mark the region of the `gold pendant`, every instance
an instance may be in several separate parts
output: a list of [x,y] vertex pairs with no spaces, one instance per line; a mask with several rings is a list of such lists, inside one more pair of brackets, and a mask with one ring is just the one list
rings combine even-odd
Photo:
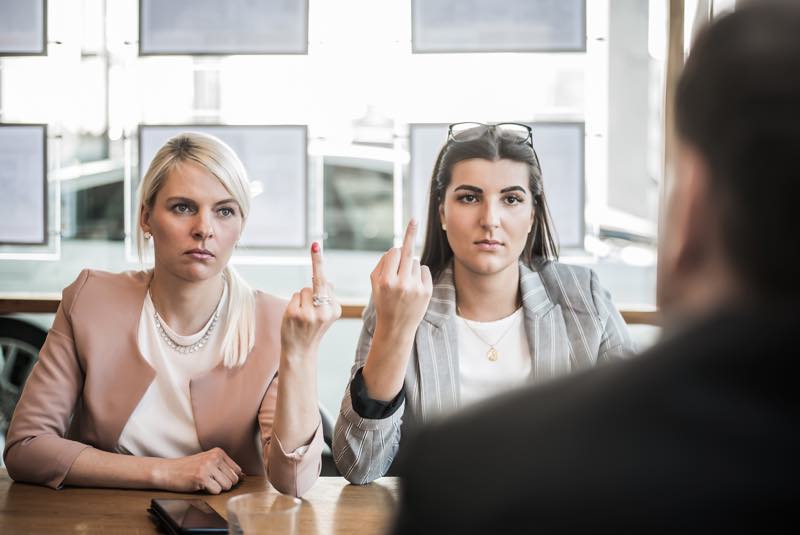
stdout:
[[494,347],[490,347],[490,348],[487,353],[487,359],[493,362],[496,361],[498,357],[498,353],[496,349]]

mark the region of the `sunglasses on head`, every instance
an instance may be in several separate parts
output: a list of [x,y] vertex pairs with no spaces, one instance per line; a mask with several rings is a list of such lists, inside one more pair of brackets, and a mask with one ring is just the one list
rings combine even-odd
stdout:
[[475,140],[480,138],[490,130],[499,130],[506,138],[510,138],[519,143],[525,143],[532,149],[537,166],[541,169],[540,163],[532,142],[532,128],[526,124],[509,122],[495,123],[465,122],[459,122],[448,125],[448,141],[457,142],[465,142]]

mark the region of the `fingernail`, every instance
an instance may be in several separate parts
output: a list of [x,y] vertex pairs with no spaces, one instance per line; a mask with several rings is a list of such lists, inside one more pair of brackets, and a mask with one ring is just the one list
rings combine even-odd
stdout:
[[311,251],[314,253],[318,253],[320,249],[318,242],[313,242],[311,246]]

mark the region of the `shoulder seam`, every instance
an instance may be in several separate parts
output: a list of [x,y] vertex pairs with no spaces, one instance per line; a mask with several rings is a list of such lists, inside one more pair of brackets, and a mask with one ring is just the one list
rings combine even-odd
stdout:
[[66,312],[68,316],[71,316],[72,311],[79,296],[83,288],[87,282],[92,273],[92,269],[86,268],[81,271],[78,280],[80,282],[79,286],[75,289],[70,303],[69,308]]
[[595,312],[598,318],[604,321],[607,320],[607,317],[604,318],[602,314],[598,305],[597,298],[596,294],[598,289],[599,283],[599,278],[594,270],[589,269],[590,275],[590,281],[589,279],[590,287],[590,293]]

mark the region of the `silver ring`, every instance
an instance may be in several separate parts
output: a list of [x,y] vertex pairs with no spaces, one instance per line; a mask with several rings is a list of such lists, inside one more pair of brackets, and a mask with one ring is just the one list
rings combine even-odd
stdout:
[[312,300],[313,306],[317,307],[330,304],[332,299],[326,295],[313,295]]

